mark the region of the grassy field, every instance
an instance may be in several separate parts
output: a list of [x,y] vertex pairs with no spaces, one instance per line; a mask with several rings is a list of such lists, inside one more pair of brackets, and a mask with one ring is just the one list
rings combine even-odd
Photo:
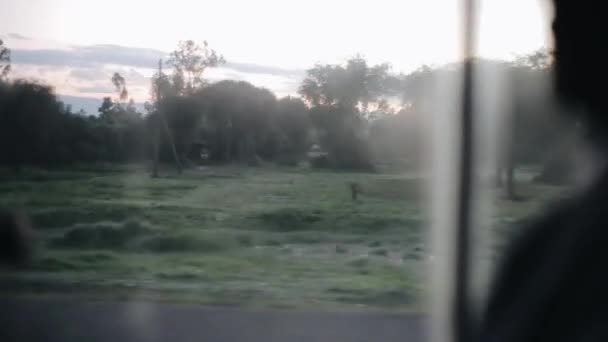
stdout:
[[[152,179],[141,167],[99,169],[75,168],[68,171],[24,170],[17,176],[8,171],[0,172],[0,207],[18,209],[29,215],[35,227],[35,253],[29,270],[3,273],[1,282],[4,293],[48,295],[66,294],[99,298],[138,298],[255,307],[341,309],[366,308],[421,310],[430,253],[426,240],[427,229],[423,204],[423,180],[411,175],[379,173],[350,173],[315,171],[302,168],[275,168],[213,167],[187,171],[183,174]],[[494,219],[496,231],[506,235],[563,190],[522,181],[518,186],[527,200],[515,203],[496,198],[497,211]],[[348,185],[354,180],[363,186],[363,194],[358,202],[351,201]]]

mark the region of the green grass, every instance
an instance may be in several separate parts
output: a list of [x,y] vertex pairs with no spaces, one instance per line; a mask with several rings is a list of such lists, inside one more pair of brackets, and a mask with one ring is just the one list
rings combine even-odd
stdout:
[[[106,165],[99,168],[81,165],[66,171],[25,169],[19,174],[0,169],[0,207],[22,211],[29,216],[35,227],[36,251],[28,270],[0,274],[0,290],[30,294],[68,294],[99,298],[171,300],[220,305],[290,308],[375,308],[409,310],[421,308],[425,285],[423,276],[430,252],[424,247],[427,229],[422,192],[424,180],[411,175],[317,171],[303,168],[266,167],[262,168],[216,167],[153,179],[140,167]],[[496,195],[495,231],[506,240],[535,213],[539,212],[550,199],[562,196],[564,189],[523,182],[517,186],[525,201],[509,202]],[[351,200],[348,185],[351,181],[361,184],[363,191],[357,203]]]

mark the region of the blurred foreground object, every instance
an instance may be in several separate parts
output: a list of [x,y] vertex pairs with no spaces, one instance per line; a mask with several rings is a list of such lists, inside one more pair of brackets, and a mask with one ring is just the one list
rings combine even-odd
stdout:
[[19,213],[0,211],[0,265],[4,267],[22,267],[26,265],[31,254],[31,226],[27,217]]
[[593,1],[555,0],[555,16],[554,20],[556,89],[561,101],[569,104],[586,130],[586,136],[598,155],[598,175],[593,184],[585,189],[576,197],[558,207],[527,229],[527,233],[512,245],[499,269],[481,325],[481,341],[499,342],[504,341],[608,341],[608,272],[608,175],[604,163],[608,155],[608,105],[604,95],[607,70],[601,66],[608,56],[608,46],[603,42],[608,34],[608,23],[602,3]]

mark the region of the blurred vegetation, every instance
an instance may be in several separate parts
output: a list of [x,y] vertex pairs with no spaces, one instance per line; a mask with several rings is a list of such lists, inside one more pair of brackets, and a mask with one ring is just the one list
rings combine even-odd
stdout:
[[[206,82],[203,77],[205,70],[222,65],[226,60],[206,45],[200,46],[192,41],[180,42],[168,61],[173,70],[166,74],[162,60],[151,80],[151,96],[144,113],[138,111],[129,95],[127,79],[116,72],[110,80],[116,89],[116,96],[105,98],[97,113],[74,113],[70,106],[59,102],[51,87],[26,80],[11,80],[6,76],[0,79],[0,164],[11,168],[17,177],[23,167],[40,166],[47,168],[78,164],[136,163],[157,161],[187,165],[240,163],[252,166],[268,162],[294,167],[308,159],[312,167],[369,171],[391,167],[403,170],[420,170],[427,167],[429,119],[438,108],[432,89],[441,84],[456,89],[462,68],[462,62],[433,68],[425,66],[407,75],[393,73],[388,64],[369,65],[363,57],[356,56],[341,64],[318,64],[308,69],[299,89],[299,97],[277,98],[272,92],[242,81],[226,80],[213,83]],[[480,116],[497,120],[501,134],[497,137],[502,147],[497,153],[496,183],[505,187],[507,195],[514,200],[517,196],[512,185],[515,166],[527,164],[545,165],[538,181],[566,184],[572,180],[575,151],[573,142],[582,129],[573,121],[560,121],[557,114],[564,111],[551,93],[552,71],[548,51],[538,51],[510,62],[475,60],[475,68],[480,88],[502,79],[505,101],[509,103],[504,118],[496,118],[494,113],[480,111]],[[3,63],[10,67],[10,59]]]
[[[27,271],[2,273],[1,289],[11,293],[68,294],[98,298],[143,298],[223,305],[305,308],[386,308],[418,310],[423,307],[425,272],[434,252],[428,247],[424,204],[419,193],[425,179],[401,174],[312,171],[304,167],[214,167],[204,170],[187,170],[181,175],[171,174],[161,178],[149,178],[144,168],[132,167],[109,173],[90,171],[58,170],[44,180],[27,180],[28,169],[16,180],[3,182],[0,194],[0,207],[22,211],[30,217],[34,226],[35,254]],[[502,241],[508,240],[551,200],[567,194],[566,188],[534,183],[530,178],[521,177],[517,184],[526,201],[511,201],[498,197],[493,227]],[[347,184],[354,181],[363,185],[363,190],[357,203],[351,200]],[[499,255],[501,246],[491,254]]]
[[[104,98],[97,113],[74,113],[69,105],[61,103],[50,86],[26,80],[9,80],[10,58],[0,59],[0,208],[24,213],[33,221],[36,252],[27,271],[0,273],[0,291],[42,294],[72,293],[94,297],[182,300],[219,305],[313,308],[383,308],[417,310],[423,307],[425,272],[434,255],[428,245],[423,190],[428,186],[427,167],[429,120],[436,108],[428,91],[438,84],[451,84],[460,77],[461,63],[432,68],[423,67],[407,75],[395,74],[387,64],[371,65],[359,55],[342,64],[313,66],[306,72],[297,97],[279,98],[268,90],[240,81],[205,82],[204,71],[222,64],[225,58],[209,48],[186,40],[170,56],[171,73],[165,73],[163,60],[151,80],[151,97],[142,114],[129,97],[128,80],[116,72],[111,79],[117,94]],[[545,90],[553,77],[546,53],[541,52],[510,62],[475,60],[480,76],[501,74],[507,81],[512,110],[501,123],[503,149],[496,152],[496,182],[502,184],[508,196],[498,196],[492,229],[501,237],[491,254],[493,258],[508,240],[551,200],[568,192],[562,185],[571,181],[572,151],[568,143],[579,129],[575,124],[556,125],[553,115],[562,110]],[[519,177],[527,165],[537,165],[533,176]],[[10,52],[0,41],[1,57]],[[350,192],[357,187],[358,197]]]

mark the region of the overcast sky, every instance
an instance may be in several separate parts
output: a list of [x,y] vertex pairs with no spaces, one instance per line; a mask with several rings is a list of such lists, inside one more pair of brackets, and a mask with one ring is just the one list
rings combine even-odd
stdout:
[[[149,77],[158,59],[173,49],[180,40],[208,41],[211,47],[223,54],[229,63],[223,68],[210,71],[207,76],[211,80],[230,78],[245,80],[270,89],[279,95],[295,94],[305,69],[317,63],[339,63],[359,53],[371,63],[390,62],[396,72],[408,72],[424,64],[441,64],[458,60],[460,48],[460,23],[459,0],[403,0],[343,1],[321,0],[292,1],[286,0],[226,0],[204,1],[175,0],[167,1],[89,0],[4,0],[0,2],[0,36],[13,51],[13,77],[29,77],[43,80],[53,85],[59,94],[97,98],[112,91],[110,77],[115,70],[125,74],[132,96],[140,103],[148,98]],[[547,0],[483,0],[481,4],[481,16],[478,55],[490,58],[507,59],[551,45],[549,26],[550,13]]]

